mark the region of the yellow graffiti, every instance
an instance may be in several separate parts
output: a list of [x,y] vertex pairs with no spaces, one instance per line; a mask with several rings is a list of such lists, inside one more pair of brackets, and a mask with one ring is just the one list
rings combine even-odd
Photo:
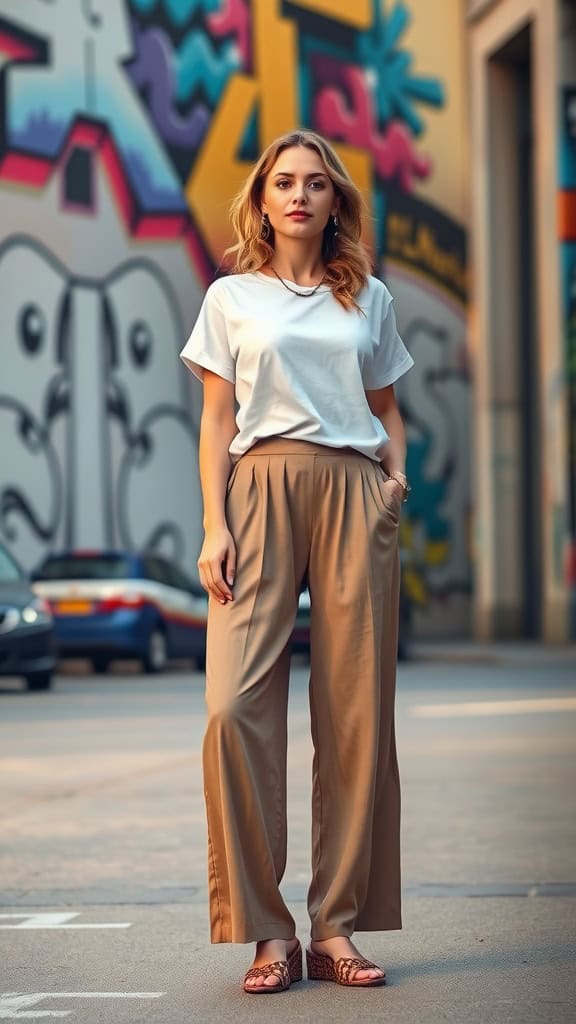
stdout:
[[184,194],[213,259],[217,262],[223,250],[231,241],[229,221],[229,202],[248,174],[251,165],[238,159],[237,154],[248,121],[257,104],[259,119],[259,141],[263,148],[277,135],[294,128],[296,124],[296,65],[295,26],[277,15],[276,4],[266,0],[254,0],[252,7],[252,30],[255,74],[253,78],[242,74],[233,75],[222,97],[211,123],[211,127],[195,167],[186,185]]
[[349,0],[296,0],[297,6],[325,16],[356,28],[367,30],[372,26],[373,13],[372,8],[372,0],[357,0],[353,3]]
[[406,592],[415,605],[425,607],[428,603],[428,592],[425,577],[415,569],[411,567],[405,567],[403,570],[403,584]]
[[371,254],[374,250],[374,219],[371,209],[371,198],[373,186],[373,160],[370,153],[344,144],[335,144],[334,148],[342,160],[352,178],[363,194],[364,201],[367,212],[363,222],[363,232],[362,239]]
[[395,257],[407,262],[412,266],[420,266],[462,293],[466,293],[468,282],[467,270],[457,254],[443,250],[431,228],[427,225],[417,223],[415,217],[392,212],[388,220],[388,253],[391,259]]
[[[246,127],[254,109],[258,110],[259,144],[262,149],[280,134],[298,127],[296,67],[296,30],[295,25],[279,15],[276,2],[269,0],[254,0],[252,7],[252,29],[254,61],[254,77],[238,73],[232,76],[212,119],[210,130],[185,188],[185,197],[198,228],[215,263],[220,261],[223,250],[232,242],[229,219],[229,207],[232,196],[238,191],[252,166],[237,156]],[[341,145],[336,147],[348,170],[362,191],[369,210],[372,182],[372,158],[370,154],[350,146]],[[373,230],[371,218],[367,218],[364,241],[371,250],[373,243]],[[310,1],[306,6],[320,10],[324,5]],[[331,3],[332,17],[335,9],[342,5]]]
[[230,82],[212,119],[210,133],[205,141],[193,171],[187,182],[184,193],[191,212],[214,262],[218,263],[224,249],[230,243],[229,204],[232,197],[239,189],[249,170],[249,166],[235,158],[242,130],[238,131],[238,125],[245,126],[258,96],[257,84],[246,76],[236,75]]
[[255,0],[252,5],[253,37],[256,76],[260,85],[260,128],[261,140],[265,146],[277,135],[294,128],[297,122],[296,49],[296,27],[278,15],[276,3],[269,0]]
[[425,607],[429,604],[431,597],[427,577],[428,570],[435,566],[443,565],[449,559],[449,541],[424,540],[419,556],[414,555],[415,539],[414,523],[407,517],[400,522],[400,546],[407,554],[407,560],[402,569],[403,583],[406,592],[415,605]]
[[449,557],[449,543],[446,541],[428,541],[426,543],[425,558],[426,556],[426,563],[429,567],[441,565],[446,562]]

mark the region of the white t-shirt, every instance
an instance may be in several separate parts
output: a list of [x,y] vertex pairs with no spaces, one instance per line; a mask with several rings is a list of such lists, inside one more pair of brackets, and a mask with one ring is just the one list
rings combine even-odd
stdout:
[[[351,447],[377,461],[383,455],[388,436],[380,420],[370,410],[364,391],[389,386],[414,364],[398,333],[391,295],[382,281],[372,276],[356,299],[365,316],[355,309],[345,310],[335,299],[328,285],[322,285],[312,297],[304,298],[292,294],[279,280],[258,271],[218,278],[208,288],[191,335],[180,355],[187,367],[202,381],[205,367],[235,384],[238,432],[229,448],[234,462],[258,440],[272,436],[301,439],[333,447]],[[303,291],[304,287],[288,281],[290,286]]]

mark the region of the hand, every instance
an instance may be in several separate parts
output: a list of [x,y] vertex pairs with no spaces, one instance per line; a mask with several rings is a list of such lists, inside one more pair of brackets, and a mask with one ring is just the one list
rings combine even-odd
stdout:
[[222,604],[234,599],[232,589],[236,567],[236,549],[232,536],[226,527],[215,529],[206,532],[200,555],[197,562],[199,573],[200,583],[207,592]]
[[391,489],[393,495],[403,502],[404,496],[404,489],[397,479],[390,478],[385,481],[385,486]]

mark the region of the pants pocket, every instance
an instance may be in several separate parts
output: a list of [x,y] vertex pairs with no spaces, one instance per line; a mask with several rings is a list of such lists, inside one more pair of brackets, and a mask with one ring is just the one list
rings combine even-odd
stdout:
[[233,466],[229,475],[226,486],[226,498],[230,493],[231,489],[238,470],[240,460],[238,460]]
[[399,523],[402,503],[401,499],[397,494],[395,490],[389,486],[383,472],[379,467],[375,467],[376,487],[380,502],[382,513],[397,524]]

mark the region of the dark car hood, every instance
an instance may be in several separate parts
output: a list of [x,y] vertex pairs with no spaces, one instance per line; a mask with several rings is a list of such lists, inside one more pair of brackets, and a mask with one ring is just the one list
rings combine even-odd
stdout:
[[34,596],[29,584],[25,581],[15,581],[13,582],[0,582],[0,607],[5,606],[10,606],[20,608],[24,608],[33,600]]

